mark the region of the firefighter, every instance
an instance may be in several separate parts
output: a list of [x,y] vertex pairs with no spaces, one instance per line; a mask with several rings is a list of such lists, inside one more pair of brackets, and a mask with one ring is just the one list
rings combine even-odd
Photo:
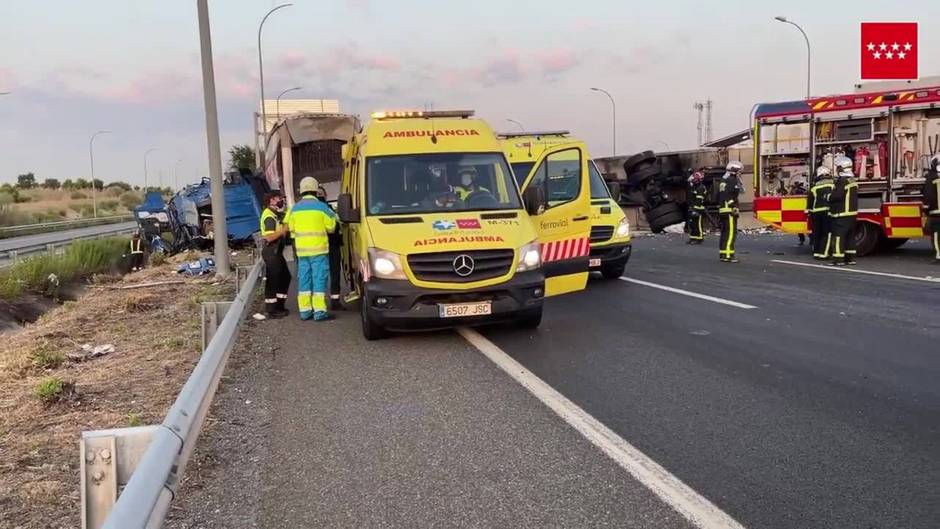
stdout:
[[330,271],[328,235],[335,230],[337,223],[336,214],[323,202],[317,199],[318,181],[310,176],[301,179],[299,187],[301,198],[288,212],[285,221],[293,238],[297,256],[298,290],[298,306],[301,320],[327,321],[335,318],[328,311],[326,300]]
[[726,170],[719,183],[718,199],[719,203],[719,218],[721,231],[719,253],[721,262],[737,263],[739,259],[735,258],[735,247],[737,227],[737,219],[739,215],[738,202],[738,196],[743,190],[738,176],[743,167],[740,161],[732,161],[726,166]]
[[285,306],[291,279],[291,275],[287,263],[283,254],[288,234],[287,226],[280,221],[284,210],[284,199],[278,192],[272,192],[265,195],[265,207],[260,219],[261,235],[263,239],[262,258],[265,264],[266,275],[265,286],[265,304],[267,316],[271,318],[280,318],[286,316],[289,312]]
[[690,210],[688,227],[689,237],[687,244],[702,244],[704,240],[703,219],[705,212],[706,187],[703,183],[704,178],[701,171],[695,171],[689,178],[689,198]]
[[[789,194],[791,195],[798,196],[807,195],[806,185],[803,180],[797,180],[792,186]],[[806,234],[802,232],[798,234],[798,246],[803,246],[806,241]]]
[[940,264],[940,154],[935,154],[930,161],[930,167],[925,177],[925,182],[923,192],[924,201],[926,205],[928,215],[927,228],[931,235],[935,255],[934,264]]
[[816,179],[808,194],[806,213],[810,223],[811,232],[810,237],[814,260],[824,260],[829,258],[831,239],[829,216],[829,196],[834,184],[831,178],[831,170],[825,166],[819,166],[816,171]]
[[[330,279],[329,292],[329,301],[328,306],[329,310],[342,310],[342,305],[340,301],[341,293],[340,272],[341,274],[340,263],[341,255],[342,235],[338,229],[328,234],[329,252],[329,275]],[[318,186],[317,198],[335,212],[328,202],[328,198],[326,190],[323,186]]]
[[128,255],[131,272],[135,272],[143,269],[144,265],[144,249],[139,231],[135,231],[132,236]]
[[853,235],[857,219],[858,205],[858,185],[854,178],[853,171],[854,162],[846,156],[840,156],[835,159],[836,178],[833,188],[829,196],[829,206],[830,228],[832,235],[832,266],[854,265],[856,252]]

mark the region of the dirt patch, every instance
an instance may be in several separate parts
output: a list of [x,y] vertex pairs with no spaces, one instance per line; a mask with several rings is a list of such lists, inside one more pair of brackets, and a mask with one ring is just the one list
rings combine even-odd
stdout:
[[23,293],[13,300],[5,300],[0,297],[0,333],[19,329],[26,324],[36,322],[43,314],[59,305],[48,297],[30,293]]
[[[117,282],[90,285],[78,301],[64,302],[21,330],[5,333],[0,348],[0,528],[55,528],[80,526],[78,443],[81,431],[160,422],[198,359],[201,345],[200,302],[233,299],[233,283],[214,284],[214,277],[188,279],[184,283],[122,291],[113,287],[179,279],[175,264],[169,263],[124,278]],[[113,344],[114,351],[78,363],[68,359],[68,354],[81,350],[83,345]],[[48,388],[50,379],[59,379],[70,394],[60,399],[41,399],[39,386]]]

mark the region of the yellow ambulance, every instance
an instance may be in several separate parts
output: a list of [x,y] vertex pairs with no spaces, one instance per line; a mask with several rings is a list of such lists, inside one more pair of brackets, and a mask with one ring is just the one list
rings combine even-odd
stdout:
[[[612,279],[619,278],[623,273],[632,251],[632,244],[629,223],[617,201],[620,192],[618,184],[612,183],[608,186],[593,161],[588,160],[588,169],[590,180],[591,206],[591,222],[589,268],[593,271],[600,271],[604,278]],[[499,139],[517,178],[528,174],[540,154],[548,148],[575,142],[568,131],[555,131],[508,133],[499,133]]]
[[585,145],[575,142],[543,150],[525,178],[515,178],[495,133],[486,122],[473,117],[473,111],[376,112],[368,124],[344,146],[344,173],[336,206],[342,224],[344,272],[355,297],[359,297],[363,334],[368,340],[383,337],[386,332],[510,321],[524,327],[537,327],[541,320],[544,297],[581,290],[587,283],[591,210],[589,164]]

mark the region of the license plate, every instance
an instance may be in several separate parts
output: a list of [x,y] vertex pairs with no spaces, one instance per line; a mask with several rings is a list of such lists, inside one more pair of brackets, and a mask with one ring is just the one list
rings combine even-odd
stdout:
[[469,317],[485,315],[489,315],[493,312],[490,300],[484,302],[463,303],[451,304],[439,304],[439,314],[441,318],[462,317]]
[[597,267],[601,266],[601,259],[599,258],[592,258],[590,259],[589,260],[589,267]]

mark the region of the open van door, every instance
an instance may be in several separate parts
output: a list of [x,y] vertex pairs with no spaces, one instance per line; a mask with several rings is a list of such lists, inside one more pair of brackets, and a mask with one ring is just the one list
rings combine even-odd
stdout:
[[589,270],[590,232],[590,181],[587,150],[582,142],[572,142],[547,148],[539,157],[521,186],[524,196],[541,195],[543,206],[537,211],[529,212],[540,243],[543,268],[546,278],[546,296],[552,296],[582,290],[586,287]]

